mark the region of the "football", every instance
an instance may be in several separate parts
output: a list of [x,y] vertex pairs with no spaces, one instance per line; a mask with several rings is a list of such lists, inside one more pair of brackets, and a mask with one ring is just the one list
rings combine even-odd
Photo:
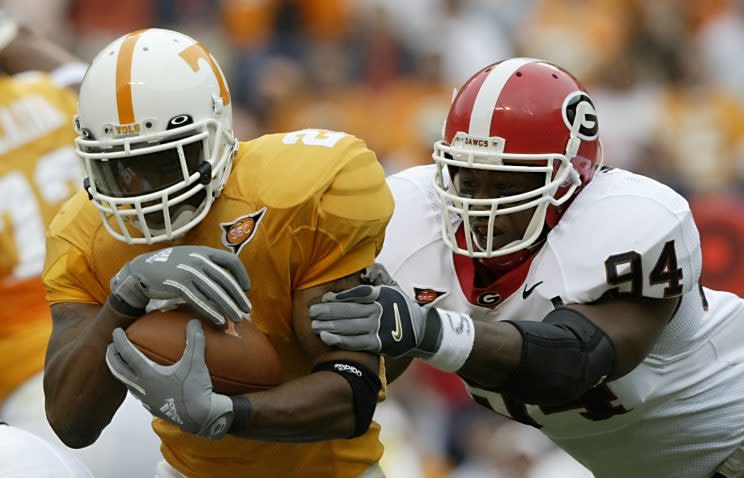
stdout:
[[[281,364],[278,354],[266,336],[248,320],[236,325],[228,321],[229,327],[225,330],[220,330],[204,319],[201,326],[205,336],[205,359],[215,392],[227,395],[235,395],[270,389],[281,383]],[[150,359],[161,365],[170,365],[181,359],[186,343],[186,327],[189,321],[195,318],[194,314],[183,305],[174,309],[153,311],[141,317],[126,329],[126,334],[131,342]]]

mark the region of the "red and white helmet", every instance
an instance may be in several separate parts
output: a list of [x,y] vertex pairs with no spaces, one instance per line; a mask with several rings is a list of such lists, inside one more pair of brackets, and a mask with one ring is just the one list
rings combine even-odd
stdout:
[[[568,72],[548,62],[529,58],[514,58],[487,66],[470,78],[459,91],[453,101],[444,128],[442,140],[435,143],[433,156],[436,166],[435,189],[440,200],[444,241],[454,252],[476,258],[502,257],[522,251],[535,243],[546,225],[554,227],[573,196],[590,181],[602,158],[595,108],[585,88]],[[490,171],[545,173],[545,183],[540,188],[516,195],[480,199],[460,197],[449,179],[448,167],[469,168]],[[494,217],[537,208],[522,238],[498,248],[493,248]],[[488,217],[488,244],[482,245],[473,239],[471,218]],[[459,216],[463,223],[466,248],[460,247],[455,238],[458,222],[451,219],[452,214]]]
[[174,239],[186,233],[205,217],[214,199],[223,187],[229,173],[233,154],[238,144],[233,134],[230,96],[222,71],[205,47],[192,38],[177,32],[159,29],[146,29],[124,35],[105,47],[93,60],[81,84],[78,111],[74,123],[79,136],[75,142],[86,176],[85,189],[100,212],[107,231],[117,239],[134,244],[149,244]]

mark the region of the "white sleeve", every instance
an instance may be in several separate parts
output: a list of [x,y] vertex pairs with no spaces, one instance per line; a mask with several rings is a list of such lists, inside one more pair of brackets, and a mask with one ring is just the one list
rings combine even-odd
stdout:
[[386,229],[385,241],[382,250],[378,256],[377,262],[382,263],[391,275],[396,274],[397,270],[413,255],[428,244],[441,238],[441,220],[439,212],[439,207],[434,196],[432,182],[433,174],[428,171],[427,167],[416,167],[386,178],[394,199],[395,205],[393,214]]
[[44,440],[26,431],[5,425],[0,425],[0,461],[3,465],[0,471],[0,477],[32,477],[52,476],[62,478],[93,478],[92,474],[85,465],[68,450]]
[[81,62],[74,62],[65,64],[47,73],[39,70],[30,70],[17,73],[13,75],[14,80],[21,83],[38,81],[43,76],[48,74],[53,83],[57,86],[63,88],[75,88],[82,82],[89,65]]
[[679,296],[697,287],[700,276],[702,261],[699,235],[687,202],[675,193],[659,199],[651,196],[609,195],[581,208],[581,214],[566,215],[567,223],[561,222],[549,239],[549,245],[559,265],[566,288],[566,299],[572,303],[589,303],[605,295],[662,298]]
[[81,84],[89,65],[87,63],[79,62],[75,62],[71,63],[68,63],[61,66],[50,72],[50,75],[55,84],[62,87],[74,87]]

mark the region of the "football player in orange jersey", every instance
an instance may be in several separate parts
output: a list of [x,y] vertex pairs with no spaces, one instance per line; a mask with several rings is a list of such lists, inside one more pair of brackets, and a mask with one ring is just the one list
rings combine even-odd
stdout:
[[[46,410],[50,422],[62,441],[75,448],[93,443],[112,418],[128,389],[158,418],[154,422],[165,460],[158,468],[158,477],[302,476],[308,478],[381,477],[379,426],[370,421],[378,399],[384,395],[383,369],[377,355],[329,350],[312,332],[307,308],[327,291],[339,291],[359,282],[359,271],[375,262],[394,205],[379,162],[362,141],[344,133],[308,129],[240,142],[233,136],[230,94],[220,68],[205,47],[186,35],[161,29],[147,29],[125,35],[104,48],[93,61],[80,88],[76,146],[87,176],[85,187],[59,213],[50,226],[43,279],[53,316],[53,330],[45,367]],[[188,326],[188,350],[174,367],[160,367],[144,358],[127,340],[123,330],[156,303],[152,300],[183,300],[219,327],[248,318],[269,338],[283,362],[283,384],[269,391],[231,397],[214,393],[203,362],[203,331],[196,321]]]
[[42,370],[44,351],[51,329],[48,310],[39,278],[43,265],[45,228],[61,205],[79,186],[81,177],[73,149],[74,136],[69,127],[71,117],[74,113],[76,98],[70,87],[76,87],[81,80],[85,67],[76,58],[18,24],[0,10],[0,68],[4,72],[0,76],[0,216],[0,296],[3,306],[0,310],[0,403],[19,385]]
[[[0,270],[0,296],[3,306],[0,310],[0,418],[49,442],[61,445],[45,419],[42,377],[46,347],[52,330],[51,316],[40,277],[45,253],[44,235],[48,225],[63,203],[79,189],[83,178],[74,149],[74,132],[70,126],[76,109],[76,91],[87,68],[79,59],[0,10],[0,121]],[[158,448],[159,440],[148,427],[151,417],[133,397],[125,402],[105,437],[93,446],[73,452],[97,476],[120,478],[142,475],[144,469],[151,470],[161,458]],[[110,458],[117,453],[137,454],[139,460],[113,464]],[[34,465],[38,471],[43,460],[40,452]]]

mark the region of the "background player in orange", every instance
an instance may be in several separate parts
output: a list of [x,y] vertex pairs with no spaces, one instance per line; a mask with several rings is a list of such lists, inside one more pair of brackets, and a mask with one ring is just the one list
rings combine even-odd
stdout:
[[0,104],[0,243],[0,299],[4,304],[0,312],[0,403],[21,383],[42,370],[44,351],[52,327],[40,280],[44,256],[44,230],[61,204],[79,188],[81,175],[73,149],[74,132],[70,129],[70,120],[75,111],[76,95],[69,87],[78,87],[86,67],[75,57],[15,22],[0,10]]
[[[164,459],[157,476],[222,477],[242,476],[381,477],[379,427],[370,422],[382,385],[382,368],[377,355],[331,351],[312,333],[307,306],[327,292],[359,284],[358,272],[373,263],[394,205],[380,165],[362,141],[344,133],[314,130],[269,135],[244,143],[233,137],[230,94],[216,60],[194,39],[168,30],[150,29],[129,33],[103,49],[92,63],[81,86],[76,145],[87,173],[86,186],[62,209],[50,227],[44,281],[54,323],[45,370],[48,418],[57,433],[71,447],[92,444],[115,412],[129,388],[155,416]],[[179,365],[164,370],[148,361],[133,348],[121,331],[143,314],[151,299],[185,301],[218,326],[250,318],[267,336],[283,359],[284,383],[273,390],[234,397],[215,394],[204,371],[203,355],[190,347]],[[252,219],[254,230],[237,241],[229,233],[232,225]],[[189,344],[203,341],[198,323],[188,327]]]
[[[0,75],[0,230],[0,298],[4,306],[0,309],[0,418],[14,426],[30,432],[53,444],[61,445],[45,420],[42,373],[46,348],[52,329],[51,316],[40,277],[45,253],[44,234],[49,223],[64,202],[81,187],[83,176],[74,149],[75,133],[71,125],[77,102],[76,92],[87,68],[87,64],[0,10],[0,65],[4,74]],[[157,437],[148,428],[150,417],[134,399],[128,399],[104,437],[91,447],[74,452],[98,477],[119,478],[142,475],[145,470],[151,470],[160,459]],[[119,453],[137,455],[139,459],[117,464],[111,458]]]

